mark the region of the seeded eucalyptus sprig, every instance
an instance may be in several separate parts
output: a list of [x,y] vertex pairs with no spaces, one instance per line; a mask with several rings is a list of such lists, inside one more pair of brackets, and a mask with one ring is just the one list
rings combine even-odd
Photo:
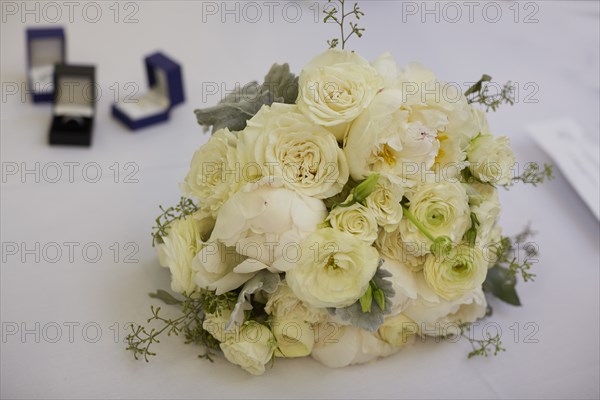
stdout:
[[152,229],[152,245],[154,248],[157,243],[162,243],[162,237],[167,236],[169,224],[173,221],[192,214],[198,210],[198,208],[191,199],[182,197],[176,206],[167,208],[165,209],[161,204],[159,207],[162,212],[155,220],[155,225]]
[[238,295],[232,291],[218,296],[213,291],[203,290],[188,295],[184,294],[184,300],[177,299],[165,291],[159,290],[155,293],[151,293],[150,297],[159,299],[169,305],[179,305],[182,314],[176,318],[165,318],[161,312],[161,307],[151,306],[152,316],[147,319],[147,324],[158,322],[161,326],[157,329],[138,324],[130,324],[131,333],[125,338],[128,345],[126,349],[132,351],[136,360],[142,357],[149,363],[149,357],[157,354],[151,350],[153,344],[160,343],[159,337],[165,333],[169,336],[184,336],[186,344],[190,343],[200,345],[205,348],[205,353],[198,356],[212,361],[213,350],[219,349],[219,342],[207,331],[203,327],[205,313],[213,313],[232,308],[236,301]]
[[364,28],[359,28],[357,22],[348,21],[350,31],[346,36],[345,27],[346,18],[353,16],[358,20],[365,14],[360,9],[357,3],[355,3],[351,11],[346,12],[345,7],[345,0],[335,0],[340,4],[340,9],[336,8],[334,0],[328,0],[328,4],[332,4],[331,8],[327,9],[323,11],[325,15],[324,22],[327,23],[331,21],[335,22],[340,28],[340,38],[335,38],[326,41],[330,49],[336,48],[337,46],[341,44],[341,49],[345,49],[345,46],[348,40],[354,35],[360,38],[365,30]]
[[496,111],[501,104],[507,104],[514,105],[515,99],[514,86],[511,81],[508,82],[501,88],[499,93],[493,94],[490,93],[490,85],[487,83],[492,80],[491,76],[484,74],[481,79],[471,86],[467,90],[464,94],[469,104],[474,104],[478,103],[486,107],[486,111],[493,110],[491,111]]
[[460,336],[468,340],[472,347],[472,351],[468,353],[468,358],[479,356],[486,357],[490,354],[497,355],[501,352],[507,350],[502,347],[501,337],[499,333],[494,336],[488,336],[481,339],[475,339],[471,331],[471,323],[459,323]]
[[525,184],[530,184],[535,187],[539,184],[552,180],[555,178],[553,174],[553,165],[545,163],[544,162],[542,170],[537,163],[532,162],[527,164],[522,174],[518,176],[513,178],[513,181],[508,185],[506,185],[503,187],[508,188],[518,182],[521,182]]

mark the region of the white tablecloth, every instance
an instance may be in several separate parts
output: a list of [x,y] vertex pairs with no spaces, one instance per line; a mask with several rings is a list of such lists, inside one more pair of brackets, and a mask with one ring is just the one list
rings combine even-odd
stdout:
[[[51,105],[34,105],[11,91],[25,81],[25,27],[36,24],[36,6],[40,25],[50,25],[57,12],[38,2],[3,2],[1,33],[1,155],[2,159],[1,224],[2,243],[1,292],[1,394],[3,398],[239,398],[493,398],[599,398],[599,223],[557,170],[557,179],[536,189],[522,185],[502,194],[504,233],[515,233],[530,221],[539,234],[535,237],[541,251],[536,282],[518,285],[524,307],[517,308],[495,302],[491,320],[501,326],[506,352],[497,357],[468,359],[469,343],[420,343],[378,363],[337,370],[327,369],[311,359],[279,360],[263,377],[253,377],[219,357],[213,364],[196,358],[197,351],[177,338],[164,339],[157,347],[159,355],[148,364],[137,361],[124,348],[125,322],[145,320],[152,302],[146,293],[169,286],[168,271],[159,267],[149,233],[160,204],[173,205],[179,198],[178,184],[183,178],[194,150],[208,139],[194,121],[193,108],[215,104],[224,91],[254,79],[260,80],[273,62],[288,62],[297,73],[309,59],[325,48],[325,39],[337,34],[335,26],[315,22],[314,2],[305,0],[297,23],[297,8],[282,2],[257,2],[262,17],[244,3],[176,1],[147,2],[78,4],[69,16],[69,6],[56,2],[62,14],[59,23],[66,27],[69,63],[95,63],[100,90],[92,148],[50,147],[47,143]],[[393,1],[363,1],[365,36],[349,45],[370,60],[388,50],[402,63],[418,60],[436,71],[441,80],[470,83],[486,72],[498,82],[517,81],[521,90],[519,103],[489,116],[494,132],[511,136],[519,161],[550,161],[525,133],[525,125],[555,117],[570,117],[579,123],[593,142],[599,139],[599,2],[521,2],[516,24],[513,2],[496,2],[504,13],[496,24],[494,10],[479,3],[470,22],[467,6],[458,1],[463,14],[457,23],[455,11],[439,3],[440,23],[435,23],[435,15],[402,13],[426,6],[416,1],[409,7]],[[173,111],[171,121],[133,134],[110,116],[110,106],[116,98],[132,93],[131,81],[138,85],[140,94],[147,88],[143,57],[159,48],[183,64],[187,102]],[[224,9],[240,10],[240,23]],[[523,23],[528,15],[538,23]],[[95,183],[97,170],[103,174]]]

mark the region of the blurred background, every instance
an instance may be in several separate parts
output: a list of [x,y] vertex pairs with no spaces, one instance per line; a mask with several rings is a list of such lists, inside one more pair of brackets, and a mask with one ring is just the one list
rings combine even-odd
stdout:
[[[479,398],[599,398],[599,223],[560,169],[555,169],[556,180],[537,188],[520,185],[501,193],[504,234],[514,234],[531,222],[540,251],[536,282],[519,285],[523,308],[494,303],[493,321],[501,327],[508,352],[492,359],[466,360],[469,343],[436,343],[433,339],[372,365],[331,371],[311,360],[276,360],[284,365],[257,379],[219,359],[213,364],[196,359],[196,353],[175,339],[160,344],[159,356],[146,365],[124,351],[125,324],[145,319],[151,302],[146,293],[169,286],[169,272],[160,268],[149,235],[160,204],[175,204],[193,152],[209,138],[195,122],[194,109],[213,105],[238,86],[263,77],[273,63],[287,62],[296,74],[313,57],[327,48],[326,40],[338,34],[336,26],[322,23],[325,1],[156,1],[79,2],[3,1],[0,44],[2,95],[0,119],[2,265],[0,271],[2,336],[1,341],[1,398],[167,398],[171,397],[350,398],[362,397]],[[498,85],[513,80],[517,89],[516,103],[488,114],[493,133],[510,136],[520,163],[554,161],[529,135],[531,125],[559,126],[557,119],[573,124],[583,133],[575,148],[596,150],[600,139],[600,3],[596,1],[363,1],[365,35],[348,46],[370,60],[389,51],[401,66],[415,60],[435,71],[439,79],[466,87],[487,72]],[[26,33],[27,27],[64,27],[67,63],[96,65],[97,99],[92,147],[84,149],[47,145],[53,106],[33,103],[27,90]],[[113,102],[148,91],[144,57],[160,49],[182,65],[186,103],[172,110],[169,121],[133,133],[109,114]],[[587,189],[598,198],[598,160],[581,160],[581,168],[592,177]],[[577,151],[563,155],[577,161]]]

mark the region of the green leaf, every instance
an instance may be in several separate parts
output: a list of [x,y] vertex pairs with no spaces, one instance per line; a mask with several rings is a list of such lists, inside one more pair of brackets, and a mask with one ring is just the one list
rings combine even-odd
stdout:
[[470,87],[467,90],[464,94],[466,96],[481,91],[483,83],[491,81],[492,77],[486,74],[483,74],[482,78]]
[[360,299],[359,299],[362,312],[367,313],[371,312],[371,310],[373,299],[373,294],[372,287],[369,283],[369,285],[366,291]]
[[374,300],[381,310],[385,311],[385,295],[382,289],[378,288],[374,291],[373,296]]
[[149,296],[152,298],[158,299],[162,301],[166,304],[171,305],[181,304],[182,302],[174,297],[169,293],[163,290],[158,289],[155,293],[149,293]]
[[499,266],[495,266],[489,270],[485,281],[483,285],[484,290],[494,295],[494,296],[507,303],[516,306],[520,306],[521,304],[520,300],[516,291],[516,277],[510,273],[509,269]]
[[471,226],[469,230],[465,233],[465,240],[469,243],[470,247],[474,247],[475,246],[478,230],[479,225],[480,227],[480,222],[479,222],[476,214],[472,212],[470,218],[471,216]]

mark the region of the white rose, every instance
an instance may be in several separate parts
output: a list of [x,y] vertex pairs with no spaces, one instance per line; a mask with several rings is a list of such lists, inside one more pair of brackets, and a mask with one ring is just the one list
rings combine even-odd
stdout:
[[446,300],[454,300],[459,298],[481,286],[485,280],[487,272],[488,263],[485,259],[482,250],[476,246],[472,247],[466,244],[461,244],[451,249],[448,253],[437,255],[429,254],[426,259],[423,271],[426,282],[433,291],[442,298]]
[[228,330],[225,329],[228,323],[229,319],[231,315],[231,310],[226,310],[216,313],[206,313],[203,323],[202,328],[210,334],[217,340],[220,342],[226,342],[228,335],[239,335],[239,331],[236,331],[236,328],[231,328]]
[[513,170],[516,159],[511,147],[509,138],[505,136],[497,137],[490,135],[480,135],[473,140],[468,149],[468,154],[469,168],[471,172],[475,177],[483,182],[489,182],[493,184],[506,185],[511,183],[513,176]]
[[420,250],[420,245],[413,243],[407,243],[403,242],[400,230],[397,229],[391,232],[381,231],[374,245],[383,257],[402,263],[415,272],[422,270],[425,258],[414,254],[419,254]]
[[414,342],[415,335],[418,333],[418,325],[411,319],[402,314],[398,314],[398,315],[386,317],[383,324],[379,327],[378,332],[379,335],[383,341],[395,347],[402,347],[410,343]]
[[[230,247],[235,247],[237,252],[250,259],[235,268],[237,273],[249,273],[271,267],[275,260],[284,256],[285,252],[316,230],[318,225],[326,218],[327,212],[324,203],[320,200],[309,197],[283,187],[281,181],[264,178],[258,182],[247,184],[221,207],[210,241],[219,241]],[[273,273],[278,270],[270,268]]]
[[162,237],[163,243],[159,245],[158,249],[159,257],[159,263],[164,267],[168,267],[171,272],[171,287],[174,292],[191,294],[196,288],[194,277],[195,273],[192,268],[192,261],[201,249],[203,236],[210,232],[214,223],[213,219],[202,212],[197,212],[196,214],[175,220],[169,224],[167,236]]
[[[409,198],[410,202],[408,210],[430,235],[437,237],[447,236],[455,243],[459,243],[471,225],[470,210],[466,190],[460,182],[438,181],[432,180],[419,185]],[[423,255],[430,252],[431,240],[405,215],[400,224],[400,229],[403,241],[411,246],[415,251],[414,255]]]
[[264,325],[254,322],[247,322],[242,327],[238,338],[228,338],[226,342],[219,345],[228,361],[241,367],[252,375],[262,375],[265,371],[265,365],[271,360],[274,350],[274,340],[270,330]]
[[359,203],[355,203],[347,207],[339,206],[332,209],[327,218],[327,220],[334,229],[348,233],[370,244],[371,244],[377,239],[378,231],[377,219],[372,211],[368,208]]
[[362,364],[375,360],[379,358],[388,356],[398,351],[401,347],[396,347],[382,340],[377,333],[374,333],[351,326],[342,326],[332,323],[326,323],[318,327],[319,339],[313,348],[312,357],[324,365],[331,368],[341,368],[349,365]]
[[286,357],[302,357],[310,354],[314,345],[315,339],[313,325],[326,320],[329,314],[324,310],[311,307],[300,300],[286,284],[281,284],[275,293],[270,296],[265,307],[265,312],[272,316],[272,327],[273,333],[278,344],[278,348],[275,352],[275,356]]
[[195,283],[199,288],[213,290],[219,295],[238,288],[255,275],[255,272],[247,273],[239,273],[234,270],[236,266],[241,265],[248,262],[245,256],[238,254],[233,247],[226,247],[222,242],[206,242],[192,262],[192,267],[195,273],[194,278]]
[[243,175],[240,170],[237,149],[237,137],[226,129],[221,129],[214,133],[206,144],[196,151],[192,159],[190,170],[181,186],[183,193],[187,196],[191,196],[198,199],[202,208],[208,211],[215,217],[221,205],[234,193],[239,189],[244,182]]
[[310,324],[315,324],[323,321],[328,317],[328,313],[324,310],[319,308],[315,308],[305,303],[298,298],[287,284],[283,283],[278,287],[277,291],[270,296],[265,306],[265,313],[281,319],[285,319],[305,321]]
[[271,106],[265,106],[248,122],[247,126],[240,135],[240,148],[245,154],[246,161],[256,163],[262,170],[262,175],[281,177],[284,186],[301,194],[321,199],[331,197],[340,192],[347,181],[349,174],[346,158],[332,133],[310,121],[306,116],[301,113],[296,105],[275,103]]
[[325,228],[317,231],[300,243],[297,261],[287,257],[277,260],[284,264],[281,269],[288,270],[286,274],[286,281],[290,287],[301,300],[314,307],[320,308],[349,306],[355,302],[363,295],[376,271],[379,259],[379,255],[375,249],[363,241],[349,234],[329,228]]
[[417,323],[420,336],[446,336],[458,333],[458,323],[471,323],[485,316],[487,308],[487,304],[484,293],[481,288],[477,288],[458,299],[449,301],[438,298],[432,301],[421,298],[405,310],[403,313]]
[[402,218],[402,207],[400,203],[404,194],[403,189],[398,185],[391,183],[386,177],[380,176],[374,190],[366,199],[366,205],[373,213],[377,222],[386,232],[390,232],[396,229]]
[[487,186],[491,188],[489,194],[481,199],[476,205],[472,205],[471,210],[475,213],[480,224],[477,229],[477,241],[481,247],[485,248],[485,246],[489,244],[492,234],[494,228],[500,215],[501,207],[497,189],[489,185],[485,185],[479,184],[477,187]]
[[381,86],[382,82],[375,69],[364,59],[354,52],[339,50],[329,50],[316,57],[306,65],[300,73],[299,82],[299,96],[297,100],[297,104],[301,111],[312,121],[331,130],[339,142],[343,139],[349,123],[355,119],[369,104]]

